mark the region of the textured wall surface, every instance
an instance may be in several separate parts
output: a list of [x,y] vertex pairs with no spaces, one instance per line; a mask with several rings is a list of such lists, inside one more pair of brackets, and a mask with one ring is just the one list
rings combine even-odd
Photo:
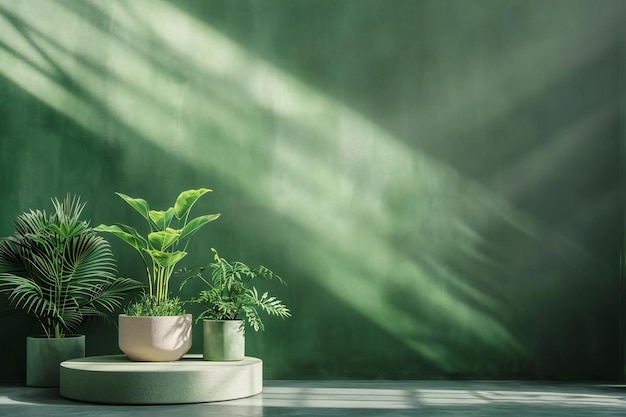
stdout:
[[[247,354],[265,359],[265,378],[545,378],[612,379],[620,377],[620,254],[622,242],[622,216],[620,196],[620,25],[624,18],[618,1],[545,0],[541,2],[519,1],[407,0],[390,3],[382,0],[110,1],[0,1],[0,237],[12,234],[12,218],[31,208],[51,208],[49,198],[75,192],[88,202],[84,214],[95,224],[141,220],[113,192],[146,198],[155,208],[166,209],[184,188],[210,187],[215,191],[198,202],[196,213],[222,212],[222,217],[201,231],[189,249],[188,264],[208,264],[212,245],[225,257],[270,267],[288,282],[288,287],[266,287],[290,306],[294,317],[286,321],[267,319],[265,333],[248,332]],[[36,324],[22,317],[0,317],[0,381],[23,379],[25,336],[38,332]],[[87,324],[87,355],[117,353],[116,330],[102,323]],[[111,238],[122,275],[142,278],[138,256]],[[194,330],[194,352],[201,351],[199,327]]]

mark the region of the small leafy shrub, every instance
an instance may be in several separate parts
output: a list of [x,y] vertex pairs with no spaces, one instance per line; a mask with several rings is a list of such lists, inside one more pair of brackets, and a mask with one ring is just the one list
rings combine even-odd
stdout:
[[128,316],[177,316],[185,314],[184,306],[184,302],[177,297],[174,297],[163,300],[159,300],[154,296],[144,293],[138,300],[132,303],[125,308],[124,311]]
[[203,273],[206,268],[201,268],[199,273],[188,278],[181,284],[181,288],[192,279],[199,279],[208,287],[200,291],[199,296],[193,298],[187,302],[204,306],[204,311],[197,317],[196,322],[204,319],[215,320],[236,320],[242,313],[255,331],[264,330],[264,324],[260,316],[260,312],[279,317],[284,319],[292,315],[284,303],[266,292],[259,296],[256,288],[251,286],[252,281],[260,279],[265,280],[275,280],[284,285],[285,283],[280,277],[264,266],[252,268],[239,261],[229,262],[220,256],[213,247],[214,262],[209,265],[211,272],[209,278],[204,278]]

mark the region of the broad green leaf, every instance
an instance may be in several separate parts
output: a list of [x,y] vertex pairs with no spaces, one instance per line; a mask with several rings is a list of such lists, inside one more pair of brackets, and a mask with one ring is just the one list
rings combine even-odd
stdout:
[[146,220],[150,221],[149,213],[150,211],[148,203],[144,199],[138,198],[133,198],[121,193],[117,192],[115,193],[124,200],[128,204],[144,217]]
[[135,229],[131,227],[127,227],[127,231],[125,231],[116,225],[107,225],[101,224],[93,229],[100,232],[106,232],[111,233],[121,239],[125,242],[139,251],[148,247],[148,243]]
[[165,252],[158,250],[151,249],[147,249],[146,252],[150,255],[153,260],[163,267],[167,267],[175,265],[187,255],[187,252],[182,251],[170,252]]
[[176,216],[179,220],[185,217],[193,205],[197,200],[199,198],[206,193],[213,190],[205,188],[201,188],[196,190],[188,190],[181,193],[177,198],[174,206]]
[[167,228],[165,231],[153,232],[148,235],[149,241],[153,248],[164,250],[170,246],[178,240],[181,235],[181,231],[171,228]]
[[150,218],[160,230],[165,230],[169,225],[175,213],[175,209],[171,206],[167,211],[163,211],[149,210],[149,216]]
[[216,214],[213,214],[200,216],[190,221],[182,230],[180,237],[181,240],[189,237],[206,224],[215,220],[220,217],[220,213]]

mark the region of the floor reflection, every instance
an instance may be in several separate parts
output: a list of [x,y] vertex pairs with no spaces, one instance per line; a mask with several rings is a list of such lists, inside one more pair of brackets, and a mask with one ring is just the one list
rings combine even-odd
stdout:
[[120,416],[124,415],[143,416],[244,416],[249,417],[272,416],[411,416],[418,412],[422,415],[451,416],[460,415],[501,416],[587,416],[624,415],[626,411],[626,386],[572,383],[568,384],[545,383],[466,381],[266,381],[263,393],[254,397],[218,403],[144,406],[107,405],[83,403],[67,400],[59,396],[57,389],[16,386],[0,386],[0,415],[17,417],[40,416]]

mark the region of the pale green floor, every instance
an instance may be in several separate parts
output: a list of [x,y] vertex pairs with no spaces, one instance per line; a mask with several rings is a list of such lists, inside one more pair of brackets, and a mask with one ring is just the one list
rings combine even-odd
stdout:
[[567,416],[626,416],[626,386],[614,385],[571,383],[492,382],[480,381],[265,381],[263,394],[252,397],[228,402],[161,406],[123,406],[92,404],[70,401],[60,397],[57,389],[33,388],[21,386],[0,386],[0,417],[39,416],[47,417],[66,416],[144,416],[148,417],[171,416],[181,417],[220,416],[243,416],[247,417],[274,416],[358,416],[362,417],[411,416]]

